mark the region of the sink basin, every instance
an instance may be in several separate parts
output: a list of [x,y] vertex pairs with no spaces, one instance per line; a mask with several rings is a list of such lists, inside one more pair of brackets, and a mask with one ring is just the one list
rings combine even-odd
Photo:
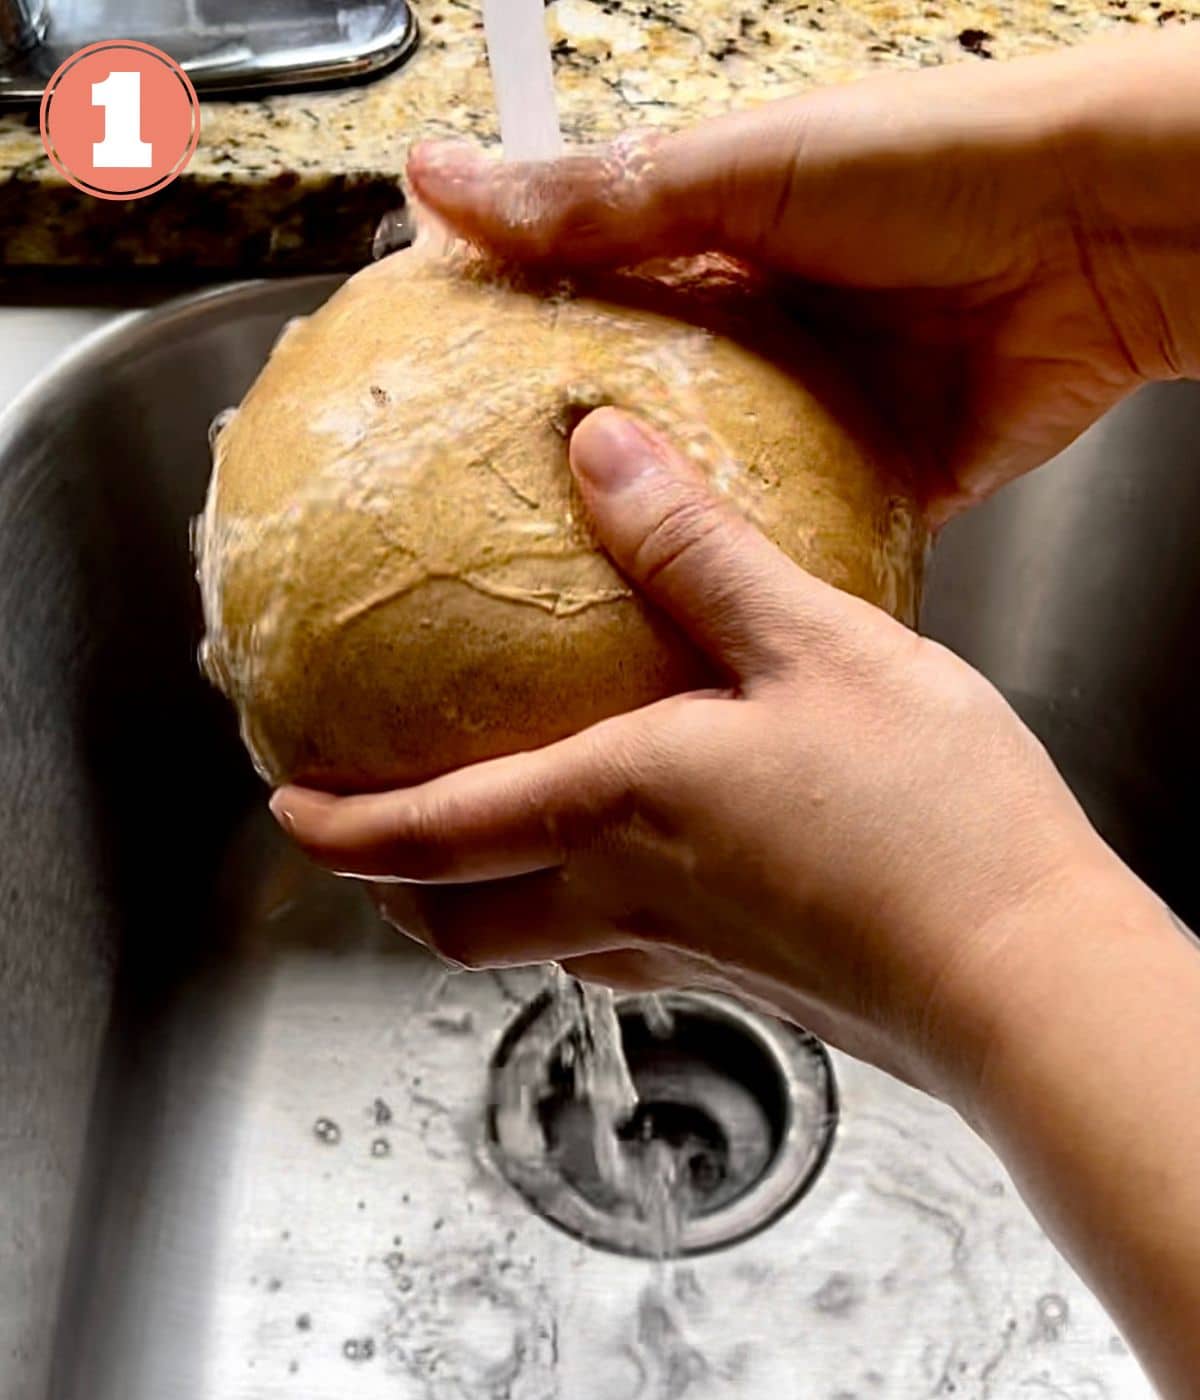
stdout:
[[[197,674],[198,619],[186,536],[206,485],[208,420],[242,394],[284,321],[317,305],[334,283],[318,279],[206,293],[101,330],[32,387],[0,422],[0,800],[7,837],[0,855],[0,1389],[1,1400],[374,1400],[659,1400],[1065,1396],[1148,1397],[1153,1393],[1110,1321],[1039,1230],[993,1156],[949,1110],[833,1052],[840,1119],[822,1171],[800,1199],[765,1228],[700,1256],[667,1263],[600,1251],[546,1222],[493,1166],[486,1141],[488,1066],[505,1031],[539,990],[537,974],[452,974],[380,925],[357,887],[313,871],[274,830],[226,709]],[[1184,677],[1197,675],[1200,483],[1193,459],[1200,390],[1173,386],[1134,399],[1052,467],[945,533],[933,570],[926,625],[994,677],[1047,742],[1107,835],[1192,924],[1200,911],[1183,844],[1199,762]]]

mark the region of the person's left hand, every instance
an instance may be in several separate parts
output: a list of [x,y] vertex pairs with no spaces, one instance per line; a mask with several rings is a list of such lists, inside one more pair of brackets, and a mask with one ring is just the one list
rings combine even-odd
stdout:
[[946,1094],[978,1065],[997,988],[1018,996],[1014,966],[1051,953],[1046,939],[1020,939],[1032,905],[1068,920],[1080,872],[1095,884],[1131,879],[1094,833],[1040,746],[991,685],[952,654],[908,631],[881,611],[812,578],[708,490],[694,468],[661,437],[611,408],[585,418],[571,440],[571,463],[599,536],[618,566],[716,661],[727,688],[683,695],[604,722],[542,749],[479,764],[407,790],[339,798],[289,787],[272,799],[276,816],[314,858],[340,872],[393,883],[382,887],[383,907],[400,927],[453,960],[475,968],[555,960],[584,978],[626,989],[697,986],[731,992],[805,1026],[842,1048]]

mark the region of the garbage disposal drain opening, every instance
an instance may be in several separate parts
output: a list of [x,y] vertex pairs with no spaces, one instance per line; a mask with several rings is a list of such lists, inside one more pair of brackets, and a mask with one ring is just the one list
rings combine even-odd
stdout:
[[[617,1007],[625,1055],[640,1101],[631,1118],[618,1128],[616,1152],[634,1168],[650,1152],[669,1167],[680,1214],[670,1253],[696,1254],[733,1245],[772,1223],[804,1196],[819,1176],[832,1146],[839,1105],[830,1057],[817,1038],[751,1011],[729,998],[702,993],[665,993],[653,1015],[642,997],[622,997]],[[549,991],[526,1005],[503,1035],[491,1065],[488,1123],[490,1148],[498,1169],[538,1212],[557,1226],[597,1247],[649,1258],[664,1253],[661,1231],[616,1192],[597,1150],[596,1114],[576,1082],[577,1047]]]

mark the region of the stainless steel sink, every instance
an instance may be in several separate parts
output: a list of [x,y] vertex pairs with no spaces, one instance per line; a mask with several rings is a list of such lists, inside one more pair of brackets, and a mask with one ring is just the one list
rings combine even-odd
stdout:
[[[310,870],[275,833],[223,703],[200,681],[187,526],[203,497],[208,420],[242,393],[283,321],[320,301],[332,284],[318,280],[209,293],[106,328],[31,387],[0,422],[0,909],[0,1396],[5,1400],[373,1400],[596,1400],[974,1397],[1148,1397],[1152,1392],[1108,1319],[1037,1228],[990,1152],[948,1110],[841,1056],[832,1056],[842,1116],[823,1172],[801,1200],[766,1229],[728,1248],[671,1264],[602,1253],[545,1222],[491,1165],[486,1142],[488,1064],[504,1029],[537,989],[534,976],[451,975],[381,927],[356,889]],[[1191,687],[1200,657],[1200,473],[1194,469],[1200,390],[1178,386],[1135,399],[1054,466],[947,533],[934,568],[927,624],[994,676],[1046,740],[1110,837],[1193,924],[1200,910],[1184,847],[1199,764]]]

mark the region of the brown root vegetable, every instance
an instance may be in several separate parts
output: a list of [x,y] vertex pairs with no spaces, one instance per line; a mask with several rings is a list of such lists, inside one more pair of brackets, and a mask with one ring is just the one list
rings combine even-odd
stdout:
[[637,412],[672,436],[722,493],[807,570],[912,622],[917,606],[926,536],[899,469],[871,432],[868,416],[777,304],[722,264],[692,262],[573,289],[528,289],[472,258],[404,251],[363,270],[313,315],[288,327],[244,401],[217,436],[214,472],[197,540],[209,674],[237,707],[248,746],[264,776],[348,791],[412,783],[470,762],[544,744],[595,722],[711,678],[711,671],[673,625],[637,596],[596,545],[566,461],[568,432],[589,408],[606,403]]

